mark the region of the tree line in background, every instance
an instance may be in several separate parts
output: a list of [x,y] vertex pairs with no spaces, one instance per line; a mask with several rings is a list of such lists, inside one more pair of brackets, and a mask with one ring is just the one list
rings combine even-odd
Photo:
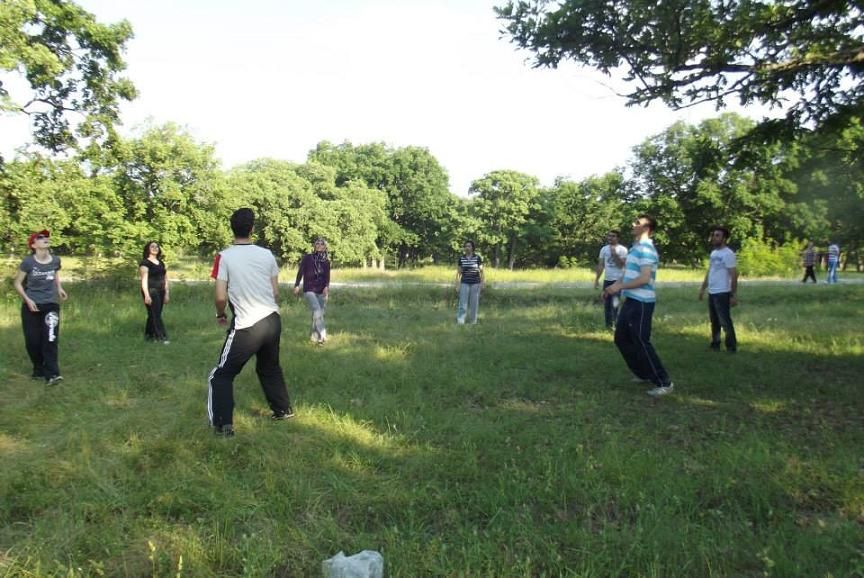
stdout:
[[[623,78],[633,89],[625,96],[632,105],[660,100],[675,108],[703,101],[784,104],[788,94],[798,95],[784,120],[757,123],[729,113],[693,126],[679,122],[635,147],[627,166],[579,181],[563,179],[542,187],[536,177],[510,170],[493,171],[472,182],[467,199],[450,193],[447,173],[426,148],[319,142],[303,164],[265,158],[223,171],[210,145],[199,143],[177,125],[154,126],[130,140],[117,134],[120,101],[136,98],[135,86],[123,76],[122,50],[133,34],[130,23],[104,24],[69,0],[6,0],[0,4],[0,113],[27,115],[32,121],[34,142],[43,150],[0,161],[0,250],[20,255],[27,233],[45,227],[52,230],[53,245],[65,254],[135,257],[147,239],[159,239],[173,255],[209,255],[231,240],[226,218],[239,205],[256,209],[258,239],[288,263],[296,262],[317,234],[327,237],[336,265],[403,266],[451,262],[464,239],[473,239],[488,262],[497,267],[548,267],[592,263],[608,229],[627,229],[635,213],[649,212],[660,220],[657,242],[664,260],[693,266],[705,259],[708,228],[717,223],[728,225],[750,271],[777,262],[776,270],[792,266],[804,240],[840,243],[849,262],[860,268],[859,248],[864,237],[864,151],[861,10],[857,3],[792,0],[784,3],[704,0],[656,5],[630,0],[512,1],[494,9],[507,34],[518,47],[533,52],[536,66],[554,67],[568,59]],[[25,96],[14,96],[2,73],[9,73],[25,81]]]
[[116,138],[111,148],[62,160],[35,153],[7,162],[0,173],[0,248],[7,253],[22,253],[28,233],[43,227],[52,229],[53,245],[64,254],[135,257],[146,240],[157,239],[173,254],[209,256],[230,241],[227,218],[236,207],[250,206],[259,214],[256,236],[286,263],[296,263],[317,235],[328,238],[333,262],[343,266],[405,266],[451,262],[465,239],[473,239],[489,264],[498,267],[561,267],[592,263],[608,229],[628,230],[633,216],[644,211],[656,215],[661,225],[656,239],[665,261],[698,266],[706,256],[708,230],[713,224],[724,223],[732,229],[734,245],[765,257],[779,246],[795,259],[804,239],[825,245],[829,239],[840,243],[855,265],[864,229],[864,167],[861,162],[864,127],[855,119],[839,130],[808,133],[788,143],[758,144],[748,138],[754,122],[734,114],[724,114],[694,126],[679,122],[635,147],[630,162],[621,169],[577,181],[562,179],[545,188],[535,177],[512,170],[493,171],[472,182],[467,199],[450,193],[447,173],[427,149],[419,147],[390,148],[384,144],[318,143],[303,164],[264,158],[224,171],[216,160],[213,147],[196,141],[175,124],[152,127],[135,139]]

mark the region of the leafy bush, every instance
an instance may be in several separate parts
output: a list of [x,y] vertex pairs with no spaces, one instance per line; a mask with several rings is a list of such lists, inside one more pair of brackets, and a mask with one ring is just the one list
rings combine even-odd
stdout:
[[759,239],[746,239],[738,253],[738,270],[743,275],[752,277],[765,276],[784,276],[794,274],[799,269],[799,251],[795,242],[779,245]]

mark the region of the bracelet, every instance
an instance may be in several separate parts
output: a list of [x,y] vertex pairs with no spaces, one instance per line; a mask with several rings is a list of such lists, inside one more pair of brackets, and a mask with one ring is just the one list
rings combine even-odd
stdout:
[[218,314],[216,315],[216,319],[227,319],[227,315],[224,313],[220,314]]

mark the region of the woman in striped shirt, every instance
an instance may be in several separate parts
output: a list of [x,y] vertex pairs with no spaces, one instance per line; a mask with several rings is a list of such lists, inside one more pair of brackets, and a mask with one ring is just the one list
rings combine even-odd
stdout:
[[464,255],[459,257],[456,275],[456,290],[459,296],[457,312],[457,323],[461,325],[466,322],[466,316],[470,324],[477,324],[480,292],[484,283],[482,260],[480,256],[475,254],[475,247],[474,242],[469,240],[465,242],[463,247]]

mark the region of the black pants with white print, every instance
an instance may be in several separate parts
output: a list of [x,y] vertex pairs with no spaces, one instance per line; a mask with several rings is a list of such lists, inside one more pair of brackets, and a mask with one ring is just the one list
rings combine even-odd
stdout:
[[290,401],[279,360],[279,353],[281,333],[281,318],[275,312],[250,327],[238,330],[233,327],[233,321],[228,331],[217,366],[211,371],[209,379],[208,414],[211,426],[218,427],[233,424],[234,397],[233,393],[233,381],[253,355],[256,357],[256,371],[265,396],[271,410],[279,415],[290,410]]
[[58,356],[58,349],[60,322],[60,306],[55,303],[42,303],[37,305],[39,311],[31,312],[26,304],[22,304],[21,317],[26,349],[33,365],[33,376],[48,379],[60,375]]

